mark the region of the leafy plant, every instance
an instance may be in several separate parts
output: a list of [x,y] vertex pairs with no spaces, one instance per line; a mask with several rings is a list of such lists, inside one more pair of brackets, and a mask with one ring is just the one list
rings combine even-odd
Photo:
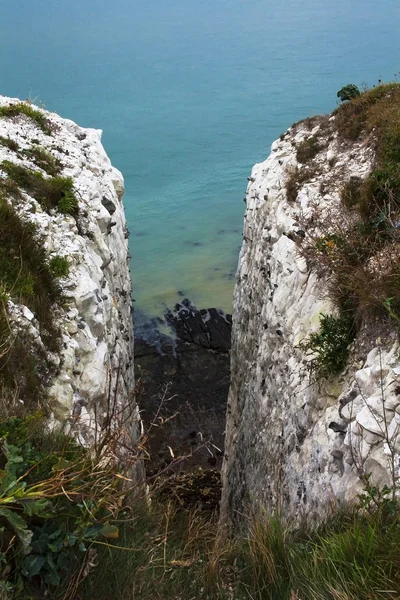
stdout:
[[349,315],[338,317],[331,315],[320,315],[320,331],[312,334],[306,339],[299,344],[299,348],[312,358],[308,367],[320,377],[325,377],[340,372],[346,364],[349,354],[349,346],[354,338],[355,332],[355,328],[353,320]]
[[119,527],[112,523],[115,503],[122,493],[120,481],[109,467],[95,463],[89,453],[77,445],[74,440],[59,433],[49,433],[43,427],[43,418],[38,414],[25,419],[14,418],[2,423],[0,427],[2,452],[0,469],[0,519],[3,526],[0,530],[0,548],[5,564],[12,562],[14,566],[10,573],[9,582],[18,589],[33,589],[59,585],[65,573],[76,564],[79,556],[84,557],[89,544],[98,543],[98,538],[118,539]]

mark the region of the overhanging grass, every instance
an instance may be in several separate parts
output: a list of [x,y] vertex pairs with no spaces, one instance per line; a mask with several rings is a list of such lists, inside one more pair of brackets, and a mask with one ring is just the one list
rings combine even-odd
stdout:
[[4,197],[0,194],[0,374],[0,396],[9,396],[9,402],[16,391],[26,404],[26,406],[39,404],[44,397],[42,384],[43,376],[49,376],[49,367],[44,353],[37,348],[32,348],[32,340],[28,340],[22,331],[17,332],[11,325],[7,307],[7,298],[27,306],[34,314],[39,323],[42,339],[49,350],[57,350],[59,346],[59,333],[53,323],[54,304],[61,300],[61,292],[55,275],[34,225],[22,219]]

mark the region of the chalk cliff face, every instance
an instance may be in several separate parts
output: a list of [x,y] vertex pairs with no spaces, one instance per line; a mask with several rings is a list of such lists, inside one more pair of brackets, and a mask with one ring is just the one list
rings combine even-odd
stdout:
[[[299,517],[303,514],[320,516],[340,501],[353,499],[363,486],[359,474],[372,473],[373,483],[391,485],[393,468],[398,476],[400,445],[400,361],[395,334],[388,328],[381,334],[371,322],[362,327],[347,366],[339,375],[316,381],[311,378],[307,366],[309,359],[298,346],[310,333],[319,330],[320,314],[334,314],[335,310],[326,295],[326,281],[310,268],[299,252],[298,242],[305,237],[304,223],[315,208],[334,207],[340,203],[339,191],[345,181],[354,175],[362,179],[370,172],[374,157],[371,147],[363,141],[341,144],[332,125],[334,117],[323,117],[297,124],[273,144],[269,158],[253,168],[247,190],[243,240],[234,295],[232,353],[232,376],[228,404],[226,442],[223,475],[222,519],[231,518],[237,524],[248,506],[260,506],[270,510],[280,504],[286,516]],[[296,146],[311,137],[318,139],[319,147],[308,175],[300,182],[296,199],[288,199],[285,183],[296,168],[303,170],[309,168],[297,161]]]
[[[131,311],[131,284],[128,261],[127,234],[122,198],[124,187],[122,175],[111,164],[101,143],[101,131],[83,128],[52,113],[33,107],[43,115],[51,131],[46,133],[34,120],[22,114],[0,119],[0,135],[4,142],[0,146],[0,162],[7,161],[38,172],[46,179],[50,176],[33,160],[32,147],[46,152],[61,165],[60,176],[72,178],[74,194],[78,201],[77,215],[63,214],[54,209],[46,210],[28,189],[21,187],[23,202],[9,199],[22,219],[33,222],[37,228],[37,234],[50,260],[55,256],[68,258],[69,274],[60,278],[63,301],[54,307],[54,323],[61,335],[60,352],[49,352],[41,337],[36,315],[12,297],[8,303],[8,310],[13,328],[24,331],[32,345],[32,351],[43,350],[52,368],[52,373],[45,383],[53,423],[65,424],[86,443],[92,443],[101,423],[108,397],[116,398],[119,407],[126,406],[133,398],[134,383],[133,362],[133,329]],[[19,100],[0,97],[0,107],[18,104]],[[5,178],[6,174],[0,163],[0,177]],[[137,426],[132,424],[132,433],[136,435]]]

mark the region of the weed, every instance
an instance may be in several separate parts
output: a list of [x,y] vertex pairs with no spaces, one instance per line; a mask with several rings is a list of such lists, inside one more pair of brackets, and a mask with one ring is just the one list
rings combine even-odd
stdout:
[[47,212],[54,207],[60,212],[64,214],[76,214],[78,210],[78,203],[73,190],[73,182],[71,178],[58,176],[45,178],[41,173],[9,161],[3,161],[0,168],[7,174],[8,178],[24,189],[36,199]]
[[17,117],[21,115],[24,115],[36,123],[37,126],[47,135],[52,135],[52,127],[50,122],[42,112],[34,108],[28,103],[22,102],[18,103],[0,106],[0,118],[8,118]]

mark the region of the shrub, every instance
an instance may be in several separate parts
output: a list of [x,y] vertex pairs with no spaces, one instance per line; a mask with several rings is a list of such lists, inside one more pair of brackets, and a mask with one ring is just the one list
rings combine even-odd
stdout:
[[308,234],[300,247],[300,253],[328,279],[328,294],[341,309],[354,311],[357,316],[367,312],[377,315],[389,315],[398,321],[400,317],[400,230],[398,226],[400,213],[400,84],[386,84],[368,91],[339,107],[334,114],[339,137],[344,141],[357,138],[363,139],[375,149],[375,162],[371,173],[363,180],[354,176],[344,183],[340,193],[343,209],[325,209],[323,214],[317,210],[301,225]]
[[337,97],[339,98],[341,102],[348,101],[358,97],[361,94],[359,89],[356,85],[352,84],[348,84],[340,89],[337,93]]
[[64,214],[76,214],[78,210],[78,203],[73,190],[73,180],[69,177],[61,177],[61,176],[45,178],[41,173],[9,161],[2,161],[1,168],[7,175],[9,179],[32,195],[41,205],[47,211],[53,208]]
[[297,200],[297,196],[301,186],[309,181],[318,174],[318,170],[316,167],[311,166],[311,167],[296,168],[288,172],[287,178],[285,182],[285,187],[286,195],[288,202],[294,202]]
[[43,112],[33,108],[29,103],[20,102],[13,104],[0,106],[0,118],[9,118],[16,117],[20,115],[24,115],[34,122],[46,135],[51,135],[52,131],[52,126],[50,122],[46,117]]
[[339,373],[345,367],[349,354],[349,345],[353,341],[355,334],[355,328],[353,319],[348,315],[337,317],[330,315],[320,315],[320,331],[312,334],[306,339],[299,344],[299,348],[307,355],[312,357],[309,366],[310,370],[316,373],[317,377],[327,377],[333,374]]
[[297,160],[301,163],[306,163],[313,159],[318,153],[321,149],[321,146],[316,136],[311,136],[298,144],[296,152]]

